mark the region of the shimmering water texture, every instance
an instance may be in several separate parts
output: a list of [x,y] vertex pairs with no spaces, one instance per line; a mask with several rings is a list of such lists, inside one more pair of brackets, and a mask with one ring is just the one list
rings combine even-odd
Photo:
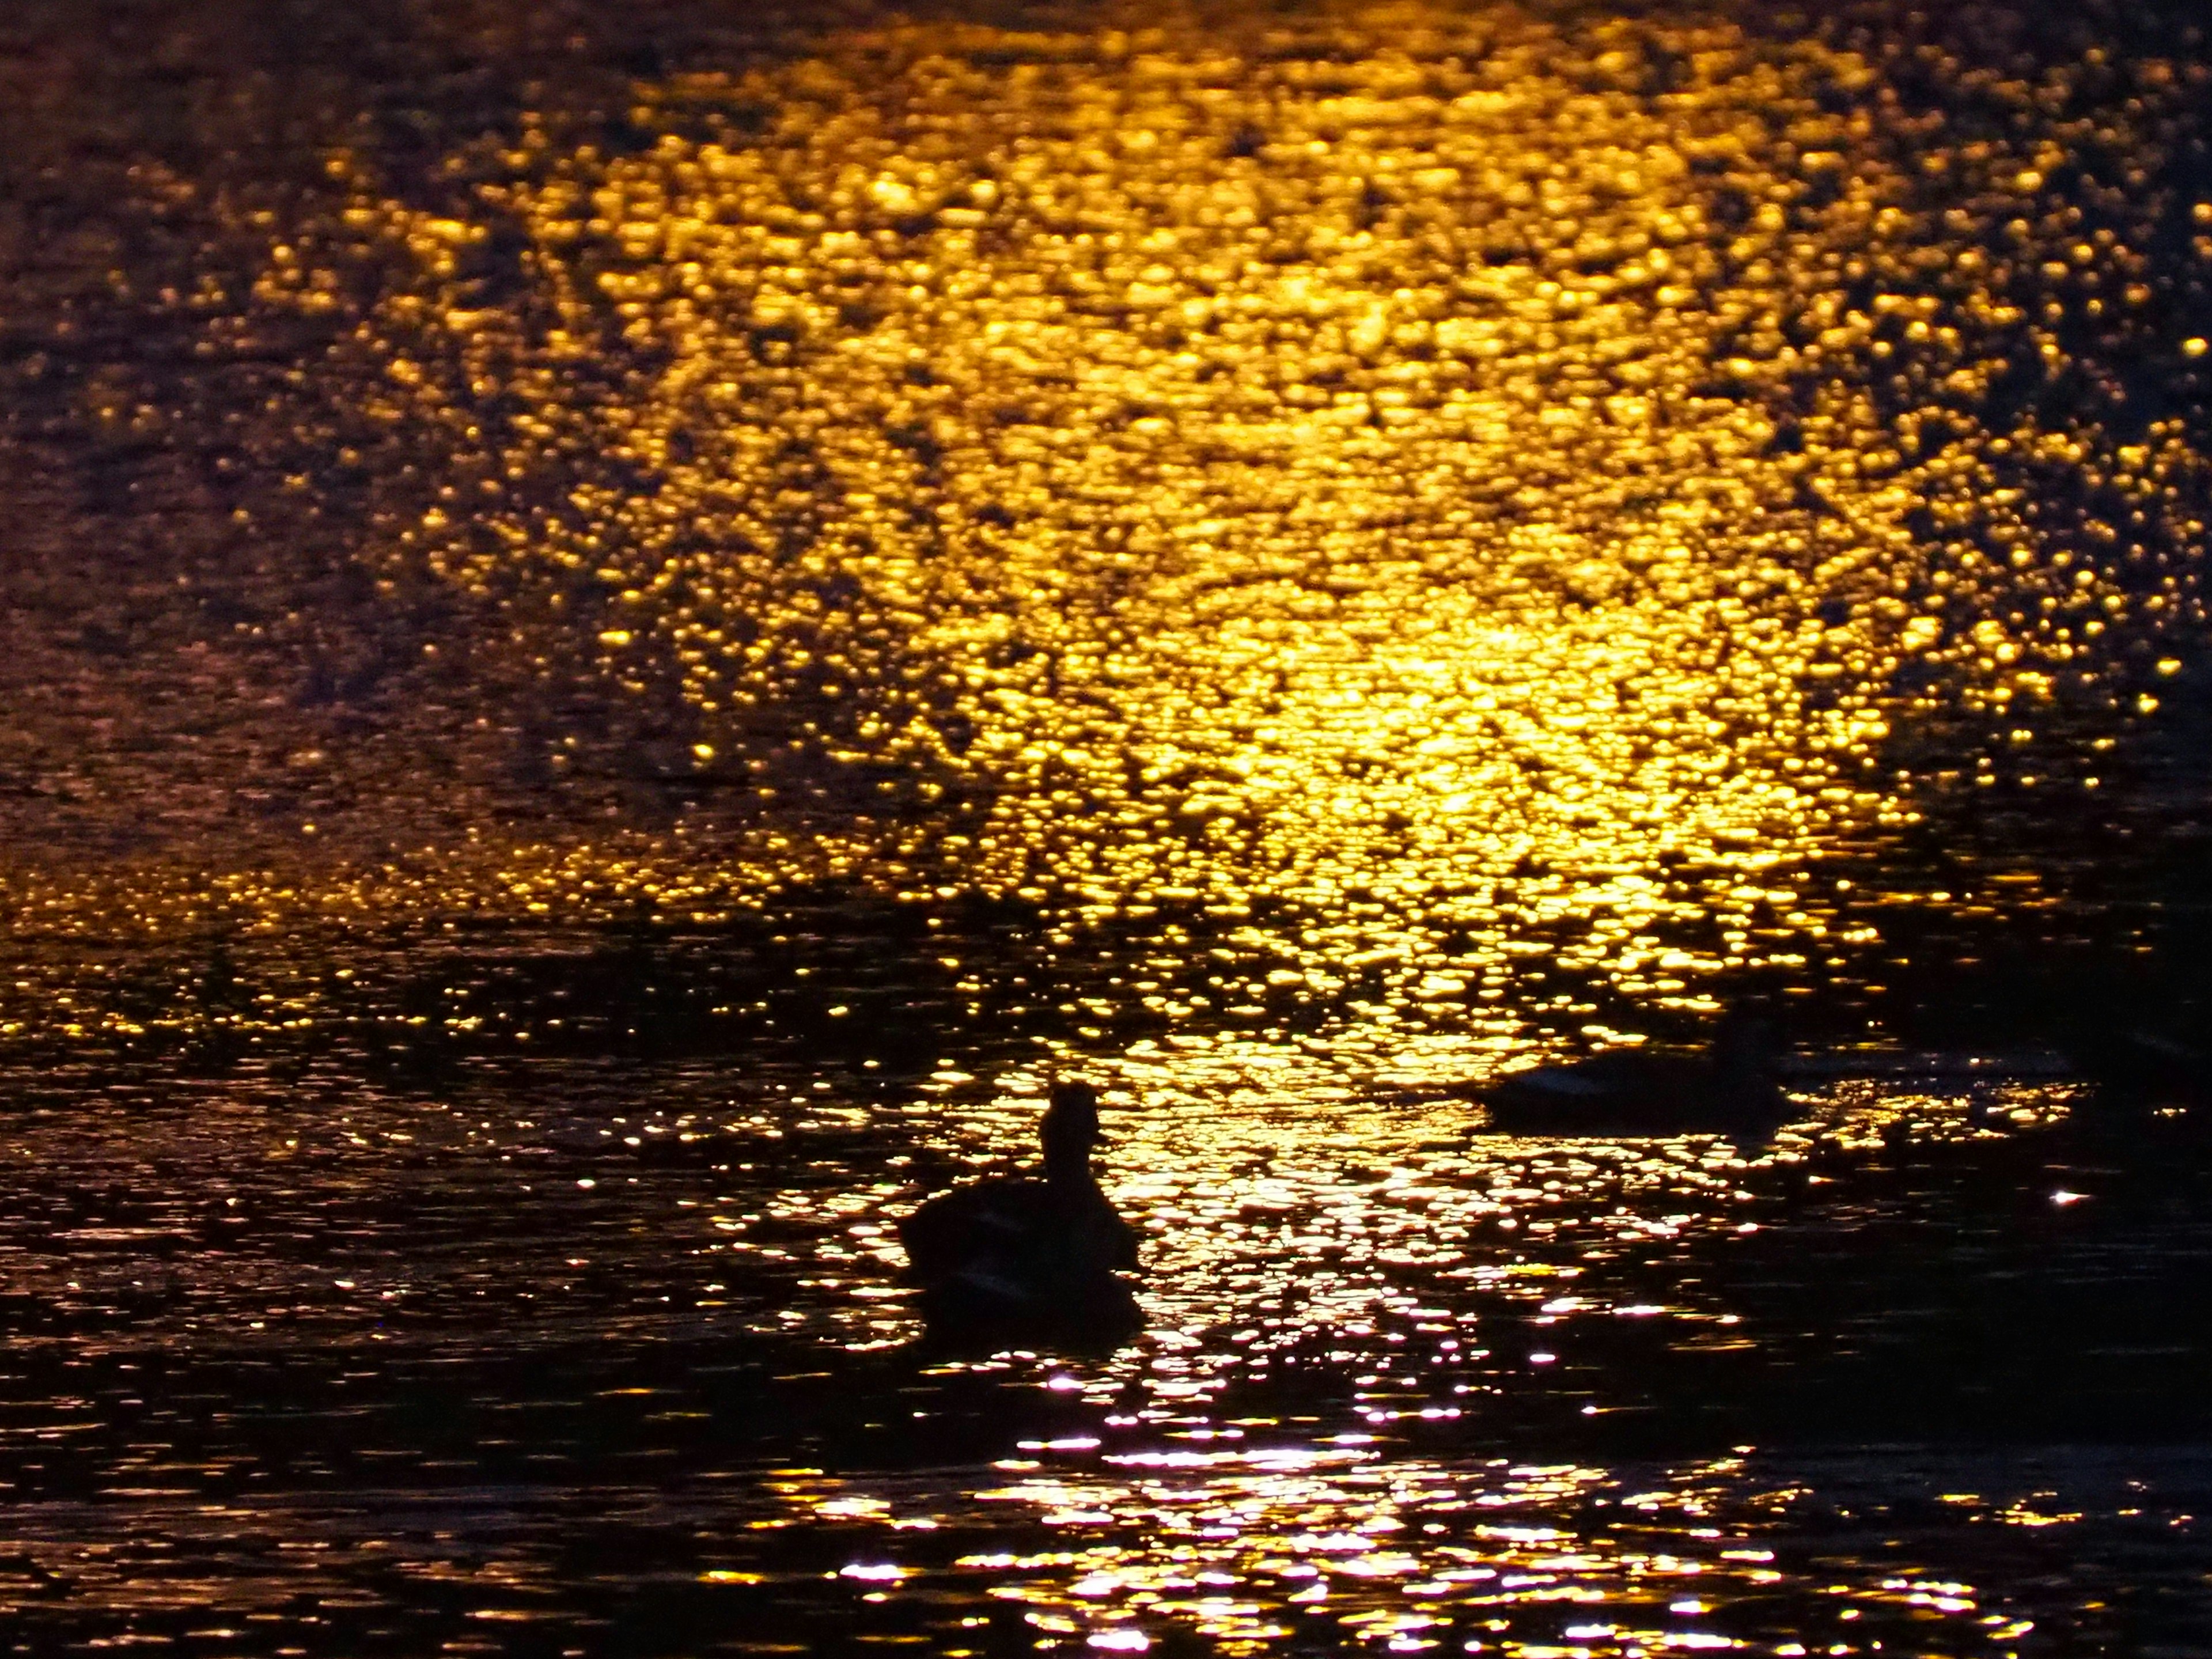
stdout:
[[[832,33],[796,56],[635,82],[627,112],[540,108],[441,156],[362,141],[331,149],[319,186],[283,202],[150,170],[148,185],[228,218],[266,262],[170,296],[210,356],[304,353],[254,412],[222,411],[252,519],[342,538],[409,633],[440,605],[474,622],[412,651],[470,653],[478,696],[534,788],[607,764],[691,791],[689,844],[628,817],[416,840],[452,809],[403,772],[345,787],[370,744],[345,732],[289,757],[293,846],[221,854],[222,903],[273,915],[743,914],[795,884],[832,882],[921,904],[979,895],[1079,931],[1193,913],[1255,969],[1163,1002],[1210,1022],[1318,1003],[1509,1042],[1589,994],[1710,1011],[1717,974],[1858,972],[1881,919],[1805,865],[1965,794],[2063,817],[2104,783],[2111,743],[2157,708],[2202,627],[2203,297],[2212,200],[2192,144],[2206,69],[2190,54],[1981,64],[1880,27],[1802,40],[1717,20],[1648,25],[1412,8],[1325,21],[1233,19],[1074,33],[936,24]],[[125,917],[205,916],[161,864],[115,896]],[[633,711],[617,757],[558,707],[587,690]],[[359,702],[326,649],[316,696]]]
[[544,1066],[456,1079],[438,1103],[330,1079],[123,1088],[22,1127],[1,1246],[10,1327],[0,1607],[40,1641],[138,1639],[208,1650],[763,1651],[1294,1651],[2029,1653],[2179,1638],[2212,1615],[2200,1537],[2208,1474],[2202,1449],[2082,1446],[2111,1428],[2202,1437],[2187,1381],[2203,1349],[2203,1173],[2125,1176],[2050,1136],[2065,1091],[2010,1083],[1809,1094],[1820,1132],[1748,1163],[1719,1142],[1468,1141],[1462,1121],[1212,1076],[1194,1096],[1163,1086],[1109,1097],[1108,1126],[1125,1133],[1114,1195],[1147,1236],[1146,1335],[1109,1355],[1018,1352],[959,1359],[920,1348],[887,1224],[944,1170],[981,1164],[1030,1128],[1037,1077],[995,1097],[948,1075],[901,1115],[793,1074],[733,1096],[717,1071]]
[[[0,21],[0,86],[59,157],[1,202],[0,652],[0,1650],[148,1644],[191,1654],[1085,1652],[2191,1656],[2212,1651],[2208,1165],[2197,975],[2205,944],[2204,550],[2212,201],[2205,42],[2163,25],[1771,9],[1182,7],[771,31],[742,7],[661,7],[617,73],[568,7],[362,5],[410,45],[318,58],[301,94],[223,63],[195,0],[118,82]],[[924,1340],[895,1229],[931,1191],[1030,1154],[1047,1087],[1075,1073],[1105,1091],[1105,1188],[1146,1240],[1140,1337],[975,1354]],[[1772,1138],[1510,1136],[1477,1103],[1499,1072],[1586,1050],[1696,1042],[1739,1003],[1776,1013],[1790,1120]]]

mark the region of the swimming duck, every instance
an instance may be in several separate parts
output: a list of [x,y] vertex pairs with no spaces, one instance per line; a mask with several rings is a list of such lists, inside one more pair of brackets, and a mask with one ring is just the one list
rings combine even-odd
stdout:
[[2166,1030],[2114,1021],[2083,1025],[2069,1044],[2070,1054],[2081,1072],[2117,1097],[2154,1106],[2198,1104],[2212,1091],[2212,1054]]
[[2212,1136],[2212,1052],[2162,1029],[2141,1027],[2117,1018],[2100,1024],[2085,1024],[2068,1046],[2079,1073],[2096,1085],[2094,1094],[2075,1103],[2071,1121],[2077,1133],[2133,1138],[2147,1133],[2201,1145]]
[[1474,1097],[1488,1109],[1492,1130],[1517,1134],[1633,1138],[1708,1133],[1765,1139],[1787,1119],[1790,1108],[1775,1077],[1775,1040],[1771,1024],[1757,1015],[1734,1013],[1724,1019],[1710,1048],[1702,1054],[1627,1049],[1604,1052],[1579,1061],[1539,1066],[1507,1074],[1474,1090]]
[[1119,1273],[1138,1267],[1136,1233],[1112,1208],[1091,1168],[1091,1152],[1100,1139],[1097,1091],[1085,1081],[1055,1081],[1042,1124],[1043,1176],[994,1177],[969,1184],[931,1200],[899,1226],[912,1280],[921,1285],[923,1312],[933,1334],[957,1336],[1042,1329],[1085,1334],[1122,1334],[1141,1323],[1134,1297]]

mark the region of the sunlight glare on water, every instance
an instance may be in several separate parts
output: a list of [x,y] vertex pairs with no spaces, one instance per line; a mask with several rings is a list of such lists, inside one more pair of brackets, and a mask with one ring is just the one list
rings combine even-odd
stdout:
[[[129,151],[131,236],[55,243],[88,279],[0,373],[62,437],[0,422],[0,485],[80,461],[85,501],[27,530],[0,743],[0,1038],[9,1102],[0,1613],[76,1641],[282,1641],[283,1652],[574,1651],[617,1626],[645,1651],[1494,1652],[1523,1656],[2145,1651],[2205,1613],[2201,1561],[2202,1429],[2203,1179],[2169,1107],[2125,1145],[2067,1044],[2168,1007],[2072,976],[2085,962],[2166,974],[2203,782],[2182,714],[2200,705],[2209,183],[2202,39],[2168,52],[1796,16],[1406,5],[1115,9],[1115,27],[857,21],[532,76],[373,86],[314,143]],[[1105,1189],[1145,1240],[1138,1339],[957,1353],[926,1341],[896,1227],[929,1194],[1034,1152],[1040,1102],[1071,1073],[1103,1090]],[[1723,1009],[1765,998],[1793,1018],[1790,1122],[1769,1140],[1492,1134],[1480,1085],[1537,1058],[1705,1036]]]
[[[1190,909],[1313,994],[1423,1023],[1427,1003],[1502,1041],[1597,984],[1644,1003],[1710,1009],[1717,973],[1838,965],[1875,934],[1803,866],[1843,839],[1915,822],[1919,792],[1960,780],[2079,794],[2094,758],[2016,748],[2038,721],[2135,718],[2136,641],[2195,618],[2203,471],[2179,421],[2149,418],[2102,364],[2117,350],[2175,355],[2165,275],[2137,246],[2179,204],[2057,196],[2063,170],[2149,143],[2192,73],[2147,63],[2125,112],[2027,121],[2065,82],[1980,82],[1970,120],[1906,104],[1856,47],[1762,41],[1729,24],[1559,26],[1504,9],[1460,18],[1417,9],[1319,21],[1084,34],[922,24],[831,35],[802,59],[638,83],[622,144],[550,111],[447,159],[443,210],[383,192],[373,153],[333,155],[330,213],[293,227],[255,288],[257,307],[338,319],[327,368],[284,412],[313,446],[307,477],[368,475],[373,564],[483,599],[549,688],[595,656],[602,683],[660,709],[674,764],[747,805],[715,870],[663,841],[453,848],[418,897],[364,869],[331,902],[588,914],[617,894],[709,917],[788,883],[833,879],[927,903],[958,892],[1018,899],[1077,929]],[[1915,721],[1969,712],[1993,744],[1911,764]],[[1202,1023],[1255,1017],[1267,1000],[1231,976],[1172,1012]]]

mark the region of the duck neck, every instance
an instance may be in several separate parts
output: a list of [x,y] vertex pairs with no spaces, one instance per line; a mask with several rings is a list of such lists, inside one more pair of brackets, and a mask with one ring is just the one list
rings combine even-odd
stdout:
[[1711,1053],[1717,1074],[1733,1084],[1752,1085],[1771,1080],[1775,1063],[1775,1047],[1771,1031],[1762,1023],[1746,1020],[1725,1028],[1714,1043]]
[[1043,1166],[1047,1183],[1055,1189],[1066,1192],[1097,1191],[1097,1185],[1087,1151],[1060,1151],[1056,1149],[1048,1153]]

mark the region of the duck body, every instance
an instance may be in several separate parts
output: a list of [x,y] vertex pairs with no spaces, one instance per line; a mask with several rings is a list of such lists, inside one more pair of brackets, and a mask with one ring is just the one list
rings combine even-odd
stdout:
[[966,1339],[1039,1333],[1115,1337],[1133,1331],[1142,1322],[1133,1295],[1121,1274],[1139,1266],[1135,1232],[1115,1211],[1087,1166],[1089,1149],[1096,1136],[1095,1096],[1084,1085],[1057,1087],[1046,1123],[1046,1167],[1042,1176],[998,1177],[974,1182],[931,1200],[899,1226],[908,1259],[908,1278],[921,1287],[922,1312],[933,1336]]
[[1731,1133],[1773,1129],[1785,1116],[1781,1091],[1770,1080],[1753,1086],[1719,1079],[1710,1062],[1698,1056],[1630,1054],[1599,1055],[1578,1063],[1541,1066],[1499,1078],[1480,1094],[1494,1128],[1510,1133],[1632,1137],[1703,1133]]
[[1770,1038],[1761,1027],[1731,1023],[1705,1054],[1625,1049],[1605,1052],[1578,1061],[1534,1067],[1496,1079],[1475,1092],[1496,1131],[1516,1134],[1632,1138],[1706,1133],[1764,1139],[1787,1121],[1790,1105],[1774,1075]]
[[2070,1048],[2078,1068],[2113,1100],[2154,1108],[2198,1106],[2212,1098],[2212,1054],[2165,1031],[2115,1024],[2079,1032]]
[[2071,1121],[2074,1132],[2094,1139],[2160,1143],[2174,1151],[2198,1151],[2212,1146],[2212,1053],[2165,1030],[2132,1027],[2115,1021],[2104,1029],[2078,1034],[2069,1048],[2079,1073],[2095,1085],[2094,1094],[2075,1103]]

